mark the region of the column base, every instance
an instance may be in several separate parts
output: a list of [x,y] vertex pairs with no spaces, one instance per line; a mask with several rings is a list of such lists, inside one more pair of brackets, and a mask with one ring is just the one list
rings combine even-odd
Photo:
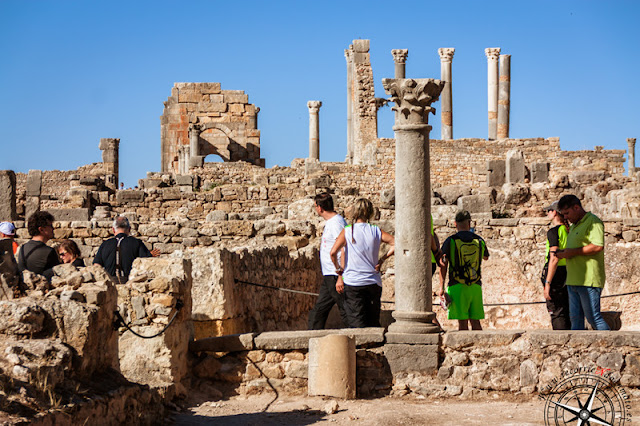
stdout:
[[432,322],[435,317],[434,312],[411,312],[395,311],[391,314],[396,321],[389,325],[389,333],[414,334],[422,334],[437,333],[441,331],[440,327]]

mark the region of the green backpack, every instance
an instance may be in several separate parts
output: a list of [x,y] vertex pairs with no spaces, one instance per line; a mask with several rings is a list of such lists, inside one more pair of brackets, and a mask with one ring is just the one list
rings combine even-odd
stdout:
[[485,243],[479,236],[475,235],[471,241],[467,242],[462,240],[457,235],[451,236],[450,247],[450,285],[458,283],[463,283],[468,285],[475,284],[480,284],[481,278],[481,264],[485,249]]

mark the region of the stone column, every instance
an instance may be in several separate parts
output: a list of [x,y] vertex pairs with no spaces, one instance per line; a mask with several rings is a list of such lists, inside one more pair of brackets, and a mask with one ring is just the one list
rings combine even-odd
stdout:
[[499,89],[498,112],[498,116],[497,139],[504,139],[509,138],[509,127],[510,105],[510,61],[511,55],[500,55],[499,60]]
[[395,310],[392,314],[396,321],[388,328],[391,333],[414,334],[435,333],[440,329],[433,324],[431,269],[427,267],[430,262],[430,192],[429,133],[432,127],[428,125],[428,112],[436,113],[431,104],[437,100],[444,86],[444,82],[432,79],[383,79],[383,87],[396,105],[392,108],[396,113],[394,130],[396,141],[396,169],[395,190],[396,198]]
[[636,171],[635,164],[635,150],[636,138],[627,138],[628,148],[628,175],[630,176],[634,176]]
[[353,159],[353,122],[352,117],[353,105],[352,107],[354,93],[353,90],[353,48],[352,44],[349,48],[344,50],[347,64],[347,154],[344,162],[351,164]]
[[105,183],[107,187],[113,190],[117,190],[119,186],[119,147],[120,139],[112,138],[101,138],[99,144],[99,149],[103,151],[102,156],[103,165],[105,173]]
[[16,202],[16,179],[15,172],[11,170],[0,170],[0,221],[13,221],[17,219]]
[[198,124],[192,124],[189,128],[189,153],[187,169],[190,169],[196,167],[203,167],[204,157],[200,155],[199,146],[199,139],[201,131],[201,126]]
[[309,159],[319,160],[319,110],[322,105],[322,101],[308,101],[307,105],[309,109]]
[[452,75],[451,70],[453,57],[455,52],[455,48],[440,48],[438,51],[441,63],[441,81],[445,82],[441,97],[441,138],[444,140],[448,140],[453,139],[452,116]]
[[408,49],[393,49],[391,52],[394,60],[395,68],[394,79],[404,79],[406,71],[406,61],[408,54]]
[[485,52],[488,62],[488,140],[495,140],[497,137],[497,122],[498,108],[499,88],[498,84],[499,76],[499,62],[500,48],[486,48]]

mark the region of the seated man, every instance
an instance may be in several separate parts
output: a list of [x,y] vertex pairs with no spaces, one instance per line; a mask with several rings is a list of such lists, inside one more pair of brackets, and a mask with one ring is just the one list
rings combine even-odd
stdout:
[[448,267],[450,263],[447,293],[451,301],[448,311],[448,319],[458,319],[459,330],[468,330],[468,322],[470,321],[473,330],[482,330],[480,322],[484,317],[481,282],[481,261],[488,259],[489,254],[483,239],[471,231],[470,225],[471,217],[468,211],[459,211],[455,217],[455,224],[458,232],[445,240],[442,249],[444,255],[441,263],[440,274],[440,289],[438,294],[443,301],[445,300],[444,283]]

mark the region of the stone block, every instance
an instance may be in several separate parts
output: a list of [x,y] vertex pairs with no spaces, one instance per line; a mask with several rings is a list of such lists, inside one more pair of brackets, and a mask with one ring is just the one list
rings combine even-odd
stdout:
[[388,332],[385,336],[387,344],[409,344],[432,345],[436,345],[440,344],[440,336],[438,333],[428,334],[414,334],[396,333],[392,333]]
[[228,107],[227,103],[202,102],[201,101],[198,105],[198,109],[203,112],[215,112],[222,113],[226,112]]
[[[466,210],[473,214],[473,213],[491,212],[491,202],[489,194],[479,194],[477,195],[469,195],[460,197],[457,202],[458,210]],[[472,214],[472,220],[474,218]]]
[[177,200],[181,199],[181,192],[179,188],[171,187],[173,188],[165,188],[161,190],[162,192],[162,199],[165,200]]
[[369,52],[370,48],[370,40],[366,39],[355,39],[357,40],[353,40],[353,48],[354,52],[359,53],[364,53]]
[[355,340],[346,336],[333,334],[318,338],[310,338],[309,343],[308,388],[309,396],[318,395],[349,399],[354,399],[356,395],[356,359]]
[[[498,218],[494,219],[489,220],[489,226],[504,227],[502,226],[513,227],[518,226],[520,219],[518,218]],[[545,220],[548,222],[547,218]]]
[[593,184],[601,182],[605,180],[606,176],[605,172],[600,170],[596,171],[581,170],[577,170],[571,173],[571,180],[579,184],[586,185]]
[[116,193],[116,202],[126,204],[124,203],[139,202],[137,203],[143,202],[145,195],[144,191],[136,190],[118,190]]
[[508,204],[521,204],[528,200],[530,195],[529,186],[524,184],[505,183],[502,187],[502,190],[504,194],[504,202]]
[[531,183],[545,183],[549,181],[549,174],[550,164],[547,162],[536,162],[531,164]]
[[26,188],[26,197],[33,196],[40,196],[42,187],[42,170],[30,170],[27,177]]
[[254,349],[254,333],[247,333],[241,334],[230,335],[200,339],[189,342],[189,350],[192,352],[230,352],[249,351]]
[[71,209],[63,208],[51,208],[47,210],[50,214],[52,214],[56,221],[88,221],[91,215],[90,214],[89,208],[75,208]]
[[179,175],[175,176],[175,181],[177,185],[182,186],[193,186],[193,176],[191,175]]
[[526,174],[525,165],[524,155],[522,151],[518,149],[512,149],[507,152],[506,159],[506,165],[505,169],[506,183],[524,183],[525,175]]
[[505,182],[506,170],[506,164],[504,160],[487,160],[487,186],[492,187],[502,186]]
[[0,317],[3,319],[0,322],[0,334],[21,335],[29,335],[40,332],[43,328],[45,313],[43,309],[37,305],[35,301],[29,298],[21,298],[8,301],[0,301]]
[[189,103],[200,102],[202,99],[202,94],[198,91],[192,89],[180,88],[178,94],[178,103]]
[[201,93],[204,94],[219,94],[221,91],[221,83],[217,82],[208,82],[206,83],[199,83],[199,88]]
[[507,331],[497,330],[486,330],[481,333],[474,331],[456,331],[444,333],[443,346],[458,350],[469,346],[485,347],[506,346],[510,344],[525,332],[521,330],[511,330]]
[[15,173],[11,170],[0,170],[0,221],[13,221],[17,219],[16,204],[16,178]]
[[429,374],[433,374],[437,373],[438,367],[438,345],[433,345],[392,344],[384,344],[384,353],[393,375],[406,372]]
[[471,188],[466,185],[449,185],[434,189],[436,195],[444,200],[446,204],[451,205],[456,204],[458,199],[463,196],[471,195]]
[[244,104],[248,103],[248,95],[243,93],[230,93],[233,91],[223,91],[222,93],[224,97],[224,102],[230,104],[234,103],[239,104]]
[[378,344],[384,341],[384,328],[363,328],[361,329],[320,330],[287,331],[283,332],[268,332],[262,333],[254,338],[254,341],[256,349],[274,350],[295,349],[308,349],[310,338],[323,337],[330,334],[340,334],[349,336],[354,338],[356,346],[361,346],[371,344]]

